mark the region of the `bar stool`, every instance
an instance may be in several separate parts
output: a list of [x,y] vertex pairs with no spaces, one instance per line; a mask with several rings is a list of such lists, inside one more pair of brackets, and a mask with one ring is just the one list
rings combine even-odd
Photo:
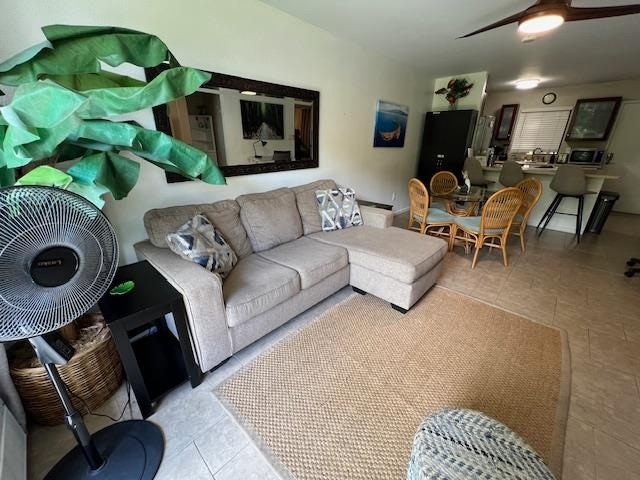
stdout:
[[[584,195],[595,193],[587,191],[586,186],[586,179],[584,171],[581,167],[574,165],[560,165],[553,179],[550,184],[550,188],[556,192],[556,195],[538,224],[536,228],[539,237],[548,225],[551,218],[555,213],[576,216],[576,234],[578,243],[580,242],[581,234],[583,207],[584,207]],[[578,206],[577,213],[556,212],[557,208],[565,197],[578,198]],[[542,229],[538,231],[543,222]]]
[[500,172],[499,179],[499,183],[506,187],[514,187],[523,180],[524,180],[525,176],[521,166],[516,162],[512,160],[509,160],[504,163]]
[[467,174],[472,186],[486,187],[494,182],[488,180],[484,178],[483,173],[482,167],[480,163],[476,158],[472,157],[467,157],[465,161],[463,169],[467,172]]

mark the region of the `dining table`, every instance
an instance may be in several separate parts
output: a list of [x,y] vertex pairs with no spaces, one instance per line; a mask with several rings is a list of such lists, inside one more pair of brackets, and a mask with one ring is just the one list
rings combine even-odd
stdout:
[[[462,216],[468,216],[474,214],[479,214],[482,206],[492,193],[496,193],[484,187],[476,186],[473,186],[467,191],[465,187],[459,187],[452,191],[444,193],[430,192],[430,196],[434,199],[444,201],[449,204],[449,210],[451,214]],[[459,205],[464,204],[464,206]]]

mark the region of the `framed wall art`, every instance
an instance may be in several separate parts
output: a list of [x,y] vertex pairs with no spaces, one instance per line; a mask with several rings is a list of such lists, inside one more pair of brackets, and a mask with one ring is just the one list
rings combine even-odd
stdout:
[[567,140],[607,140],[613,125],[623,97],[608,97],[606,98],[579,99],[576,103],[566,137]]
[[403,147],[405,138],[409,107],[381,100],[378,100],[376,110],[373,147]]

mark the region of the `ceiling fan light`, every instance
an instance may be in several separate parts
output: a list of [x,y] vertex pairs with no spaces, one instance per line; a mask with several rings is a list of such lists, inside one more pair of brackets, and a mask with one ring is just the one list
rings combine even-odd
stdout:
[[518,28],[519,31],[526,34],[533,34],[546,32],[559,27],[564,23],[564,18],[561,14],[546,14],[529,17],[521,21]]
[[517,89],[524,90],[536,88],[539,84],[541,80],[535,79],[526,79],[524,80],[520,80],[516,82],[515,83],[515,88]]

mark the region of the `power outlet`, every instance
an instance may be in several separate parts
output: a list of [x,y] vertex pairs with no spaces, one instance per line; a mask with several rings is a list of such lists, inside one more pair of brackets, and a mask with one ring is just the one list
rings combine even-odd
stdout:
[[396,200],[397,194],[396,192],[393,192],[391,198],[392,202]]

